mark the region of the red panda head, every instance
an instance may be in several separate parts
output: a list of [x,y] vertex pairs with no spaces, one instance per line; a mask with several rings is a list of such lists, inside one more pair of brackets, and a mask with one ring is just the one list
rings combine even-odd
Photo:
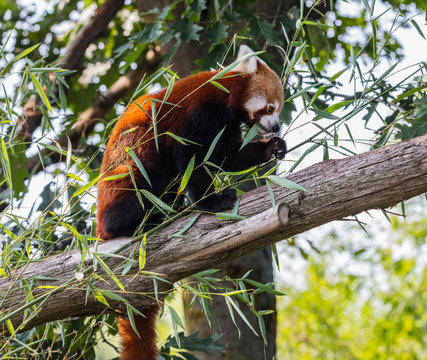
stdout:
[[[243,103],[243,107],[249,117],[248,125],[252,126],[255,122],[260,124],[264,133],[279,132],[279,115],[283,107],[284,97],[282,83],[277,75],[266,63],[256,56],[252,56],[247,59],[242,61],[233,71],[250,74],[250,76],[245,98]],[[254,52],[248,47],[241,44],[238,55],[238,59]]]

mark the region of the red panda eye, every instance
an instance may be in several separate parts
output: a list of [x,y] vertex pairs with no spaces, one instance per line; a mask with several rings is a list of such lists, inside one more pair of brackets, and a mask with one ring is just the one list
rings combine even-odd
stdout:
[[270,105],[268,107],[268,113],[271,114],[274,112],[274,106]]

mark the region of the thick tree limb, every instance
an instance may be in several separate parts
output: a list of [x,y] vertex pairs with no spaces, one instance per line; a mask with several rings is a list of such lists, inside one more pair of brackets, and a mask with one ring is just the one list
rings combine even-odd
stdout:
[[[145,271],[161,273],[165,280],[173,282],[210,267],[326,223],[375,208],[385,208],[427,191],[427,135],[420,137],[344,159],[327,161],[313,165],[287,177],[307,189],[309,193],[273,186],[275,204],[280,204],[273,212],[271,199],[266,187],[261,187],[248,193],[241,197],[239,214],[247,219],[235,222],[218,220],[214,215],[201,215],[183,237],[174,236],[187,222],[189,217],[177,220],[147,240]],[[0,280],[0,313],[12,322],[15,328],[24,322],[23,328],[71,316],[98,314],[108,309],[91,294],[86,298],[87,284],[85,280],[92,272],[89,268],[92,262],[88,255],[81,271],[81,257],[80,252],[70,251],[30,265],[7,278]],[[153,303],[153,281],[148,275],[138,272],[138,243],[119,253],[128,258],[130,251],[134,253],[131,257],[136,259],[127,275],[121,276],[125,260],[117,257],[102,257],[127,291],[120,291],[115,282],[98,266],[97,274],[103,277],[104,281],[92,279],[92,284],[99,288],[114,291],[138,308],[143,308]],[[32,318],[36,313],[31,307],[20,284],[21,277],[29,284],[34,283],[33,297],[44,299],[40,311]],[[120,238],[98,245],[97,253],[110,254],[129,242],[129,238]],[[41,286],[62,286],[68,279],[73,282],[62,291],[36,287]],[[123,310],[123,303],[107,298],[111,307]],[[157,281],[159,293],[169,290],[170,284]],[[81,272],[89,269],[83,280],[75,281],[75,272]],[[22,306],[27,304],[28,312],[24,321]],[[40,281],[35,276],[47,277],[57,279]],[[291,216],[288,223],[286,214],[289,206]],[[140,296],[141,291],[148,296]]]

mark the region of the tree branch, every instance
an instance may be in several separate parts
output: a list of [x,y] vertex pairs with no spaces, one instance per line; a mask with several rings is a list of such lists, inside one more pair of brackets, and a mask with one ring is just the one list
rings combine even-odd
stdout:
[[[69,70],[79,70],[85,52],[88,46],[96,39],[102,35],[110,22],[123,5],[124,0],[106,0],[98,9],[88,24],[84,25],[77,34],[70,42],[67,48],[67,54],[60,62],[61,68]],[[20,130],[16,135],[28,143],[32,143],[32,135],[36,128],[40,125],[43,115],[38,107],[41,103],[40,98],[36,104],[32,97],[24,107],[22,116],[17,120]]]
[[[159,53],[153,51],[150,56],[145,57],[135,70],[133,70],[122,76],[112,85],[107,93],[98,95],[94,100],[92,106],[81,113],[79,119],[67,133],[56,140],[52,145],[58,146],[66,150],[68,147],[68,138],[71,141],[72,149],[76,149],[81,138],[91,133],[96,123],[104,118],[104,117],[117,101],[127,95],[137,87],[144,74],[152,74],[160,66],[162,59]],[[60,162],[63,156],[46,148],[41,151],[41,156],[37,154],[28,159],[26,163],[26,167],[29,173],[37,172],[40,168],[40,156],[45,160],[49,159],[51,163],[55,163]]]
[[[249,253],[257,249],[316,227],[323,224],[375,208],[385,208],[427,191],[427,135],[416,138],[348,158],[322,162],[290,175],[289,179],[308,189],[307,193],[276,186],[273,189],[276,206],[272,210],[272,201],[266,186],[248,192],[241,197],[239,213],[247,219],[235,222],[218,220],[214,215],[201,215],[183,237],[175,236],[194,214],[175,221],[155,235],[147,239],[145,271],[157,272],[170,283],[157,281],[159,298],[169,291],[173,282],[220,263]],[[91,278],[91,286],[115,292],[129,301],[134,306],[141,309],[154,303],[154,289],[152,277],[139,271],[138,260],[139,242],[123,249],[129,242],[129,238],[120,238],[98,244],[95,255],[87,256],[82,265],[80,251],[70,251],[27,266],[0,280],[0,312],[3,316],[2,322],[9,319],[15,328],[22,324],[20,330],[51,321],[73,316],[99,314],[110,309],[95,299],[92,292],[87,297],[88,279],[92,273],[93,257],[117,252],[122,256],[135,259],[131,269],[123,276],[125,260],[119,257],[102,256],[103,260],[114,272],[126,291],[121,291],[117,285],[98,263],[96,273],[104,279]],[[20,279],[25,279],[28,284],[34,284],[32,295],[35,300],[25,295]],[[111,308],[123,311],[124,306],[122,302],[108,298]],[[85,272],[85,278],[76,281],[75,272]],[[41,306],[37,313],[31,305]],[[39,286],[52,286],[56,288],[39,288]],[[286,214],[290,210],[290,221]],[[27,311],[24,318],[24,307]]]

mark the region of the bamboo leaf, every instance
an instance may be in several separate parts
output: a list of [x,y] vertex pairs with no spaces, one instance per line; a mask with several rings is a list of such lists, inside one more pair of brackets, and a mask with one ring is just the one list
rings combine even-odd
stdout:
[[193,171],[194,167],[195,160],[195,156],[193,155],[188,164],[184,174],[182,178],[180,186],[178,190],[178,195],[184,191],[187,185]]
[[276,290],[273,287],[272,289],[273,284],[267,285],[261,283],[251,279],[247,278],[244,279],[244,281],[257,288],[258,289],[271,294],[275,295],[284,296],[285,294]]
[[104,270],[108,275],[122,291],[125,291],[125,289],[118,278],[117,277],[106,264],[96,253],[92,253],[95,258],[96,258],[98,262]]
[[400,62],[396,62],[396,63],[387,69],[381,76],[377,78],[371,86],[371,88],[372,88],[379,83],[392,72],[399,63]]
[[29,72],[29,74],[38,93],[41,99],[49,111],[52,112],[52,109],[48,99],[44,91],[42,86],[36,77],[32,72]]
[[423,33],[417,22],[415,20],[411,19],[411,22],[417,31],[422,37],[425,41],[426,39],[426,38]]
[[301,24],[309,25],[322,28],[335,28],[334,26],[325,24],[323,23],[311,21],[309,21],[305,20],[307,21],[302,21]]
[[264,344],[267,345],[266,335],[266,331],[265,324],[263,317],[261,315],[257,315],[258,322],[261,335],[264,341]]
[[422,91],[420,90],[424,90],[427,88],[424,86],[422,87],[417,87],[403,93],[398,96],[394,99],[393,98],[392,103],[396,103],[405,98],[409,96],[414,94],[415,93]]
[[165,95],[163,99],[163,102],[166,102],[170,95],[172,91],[173,87],[174,86],[176,77],[174,76],[173,75],[169,82],[167,89],[165,93]]
[[179,348],[181,348],[181,342],[177,325],[179,325],[182,329],[186,330],[185,329],[179,316],[173,308],[174,307],[168,306],[168,308],[170,312],[172,321],[172,325],[175,339]]
[[214,214],[220,219],[223,220],[242,220],[247,219],[244,217],[239,215],[228,213],[218,212]]
[[99,180],[102,176],[102,174],[99,175],[87,184],[83,186],[72,195],[72,197],[76,197],[83,193],[95,185]]
[[204,158],[203,162],[204,162],[208,161],[211,155],[214,150],[219,139],[223,133],[225,129],[225,126],[216,136],[212,142]]
[[285,178],[274,175],[270,175],[266,178],[278,185],[284,187],[291,189],[307,192],[308,192],[308,190],[292,181]]
[[240,339],[240,330],[235,320],[233,308],[231,304],[231,298],[227,297],[224,298],[230,314],[230,316],[232,320],[238,331],[239,337]]
[[251,128],[246,135],[240,148],[239,151],[246,146],[249,142],[253,140],[258,133],[261,128],[261,126],[257,121]]
[[140,270],[144,269],[146,262],[146,243],[147,235],[145,232],[144,235],[142,242],[140,244],[138,261]]
[[129,176],[129,172],[125,173],[123,173],[110,176],[103,178],[102,181],[108,181],[120,179],[125,177]]
[[12,179],[10,163],[6,145],[2,136],[0,136],[1,154],[1,156],[0,161],[2,166],[5,179],[9,189],[13,189],[12,184]]
[[131,148],[127,147],[126,146],[125,150],[130,156],[142,174],[143,176],[150,186],[151,188],[152,186],[148,174],[145,169],[141,161],[140,160]]
[[236,67],[241,63],[254,56],[256,56],[264,52],[262,51],[258,51],[260,52],[256,52],[245,55],[237,59],[232,63],[214,75],[209,81],[211,81],[219,79]]
[[134,315],[132,309],[132,307],[127,303],[126,302],[126,307],[127,311],[128,319],[130,323],[132,328],[137,335],[139,339],[140,337],[141,339],[141,335],[139,333],[135,323]]
[[240,316],[242,319],[247,325],[254,333],[254,334],[258,336],[257,332],[255,330],[250,323],[246,317],[235,302],[233,298],[227,296],[226,298],[231,304]]
[[221,90],[229,94],[230,92],[229,90],[219,83],[213,80],[209,80],[210,83]]
[[168,131],[167,130],[164,134],[169,136],[173,138],[177,141],[183,145],[188,145],[188,143],[191,143],[196,145],[201,146],[201,145],[193,141],[183,138],[172,133]]
[[340,118],[326,111],[311,107],[313,108],[309,109],[314,112],[317,116],[314,120],[316,119],[317,121],[317,117],[329,119],[336,120]]
[[155,103],[155,101],[151,101],[152,114],[152,118],[154,135],[155,145],[158,153],[159,149],[158,140],[157,119],[156,101]]
[[26,49],[19,54],[13,59],[8,63],[8,65],[11,64],[24,57],[36,49],[42,43],[37,43],[39,44],[34,45],[29,48]]
[[200,215],[201,214],[197,214],[189,220],[180,231],[175,234],[172,235],[172,237],[186,237],[183,235],[188,229],[192,228],[191,227],[195,222]]
[[170,206],[165,203],[160,199],[159,198],[148,191],[144,189],[141,190],[141,191],[144,196],[154,205],[162,211],[175,212]]

